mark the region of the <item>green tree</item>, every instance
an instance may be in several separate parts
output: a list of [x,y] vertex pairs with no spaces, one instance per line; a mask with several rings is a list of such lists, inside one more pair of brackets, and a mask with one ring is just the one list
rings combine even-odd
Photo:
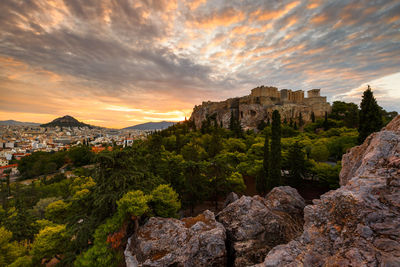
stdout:
[[171,217],[178,218],[178,212],[181,207],[181,203],[180,203],[178,194],[168,185],[160,185],[151,192],[150,204],[156,216],[164,217],[166,218]]
[[264,130],[264,129],[267,125],[264,120],[261,120],[259,124],[257,125],[257,129],[260,131]]
[[297,141],[292,145],[290,147],[288,152],[288,156],[289,170],[288,168],[289,174],[289,180],[290,178],[289,184],[296,186],[300,185],[302,179],[305,175],[306,171],[306,167],[305,154],[302,150],[302,148],[298,141]]
[[148,205],[149,197],[144,195],[143,191],[137,190],[136,191],[132,191],[125,193],[121,199],[117,201],[118,208],[118,212],[122,218],[128,218],[129,216],[133,216],[136,218],[142,216],[142,215],[150,210]]
[[11,196],[10,180],[10,177],[11,169],[7,169],[3,171],[5,172],[4,173],[6,177],[6,181],[7,193],[7,197]]
[[46,207],[45,212],[45,217],[55,222],[60,223],[64,222],[67,216],[68,210],[70,206],[71,205],[67,203],[62,200],[58,200],[51,203]]
[[275,109],[272,115],[271,142],[271,154],[269,179],[271,179],[272,187],[282,185],[281,166],[281,118],[279,112]]
[[269,145],[270,147],[269,140],[269,135],[270,134],[266,133],[264,145],[263,150],[264,154],[263,159],[263,168],[261,172],[257,175],[256,180],[256,189],[258,193],[264,195],[267,191],[268,190],[272,189],[271,186],[271,182],[269,178],[270,160]]
[[316,144],[318,145],[313,145],[311,149],[311,158],[312,158],[317,161],[327,161],[329,157],[329,151],[326,145],[324,144]]
[[360,144],[372,133],[378,131],[382,128],[383,125],[381,109],[373,95],[373,92],[368,84],[368,90],[364,91],[360,107],[361,109],[359,115],[359,129],[358,127],[359,135],[358,141]]
[[123,195],[123,197],[117,201],[118,209],[116,213],[97,228],[93,236],[94,238],[93,246],[89,248],[86,252],[78,256],[74,263],[74,266],[85,266],[89,267],[94,266],[120,266],[122,263],[122,256],[119,250],[121,233],[123,233],[124,224],[132,219],[134,222],[134,230],[136,233],[138,226],[138,222],[141,216],[150,211],[148,204],[149,196],[144,195],[143,191],[138,190],[134,191],[130,191]]
[[33,208],[33,214],[39,218],[43,219],[45,216],[45,212],[48,205],[60,199],[56,197],[51,197],[49,198],[45,198],[41,199],[37,202]]
[[242,137],[243,133],[243,132],[239,118],[239,110],[236,109],[231,111],[231,114],[229,128],[231,130],[235,137]]
[[312,166],[311,171],[318,179],[318,180],[321,184],[328,185],[331,189],[335,189],[339,187],[339,174],[341,169],[341,165],[339,161],[336,165],[332,166],[326,163],[318,162],[313,162],[312,160],[313,168]]
[[17,241],[12,241],[12,233],[3,227],[0,227],[0,266],[7,266],[13,262],[19,257],[23,256],[26,252],[26,248],[21,244],[16,242]]
[[304,122],[301,111],[299,114],[298,122],[299,120],[299,125],[300,129],[304,124]]
[[332,110],[329,116],[331,118],[337,120],[341,120],[344,122],[344,126],[348,127],[349,128],[357,128],[358,126],[358,116],[359,110],[357,105],[353,103],[348,103],[340,101],[334,101],[332,105]]
[[39,232],[35,237],[34,241],[32,245],[31,255],[33,256],[34,261],[39,263],[44,258],[46,262],[50,261],[54,257],[61,260],[60,255],[64,253],[67,247],[70,238],[67,233],[66,226],[64,225],[58,225],[56,226],[50,226],[46,227]]
[[328,114],[326,111],[325,114],[323,123],[323,127],[326,132],[329,128],[328,115]]
[[222,139],[218,129],[216,128],[215,127],[212,133],[209,148],[207,152],[208,152],[209,157],[214,157],[221,151],[223,147],[222,143]]
[[93,153],[89,147],[84,145],[80,145],[72,148],[68,151],[68,156],[71,160],[75,166],[82,166],[87,165],[91,163],[93,159]]
[[241,193],[245,191],[246,187],[242,175],[238,172],[232,172],[232,173],[227,179],[229,190],[230,191]]
[[311,113],[311,119],[312,123],[315,123],[315,115],[313,111]]
[[186,206],[190,208],[191,214],[193,214],[195,205],[202,202],[208,194],[207,182],[207,178],[204,173],[207,167],[207,163],[203,162],[197,162],[189,160],[184,162],[183,166],[184,180],[184,185],[182,194],[183,202]]

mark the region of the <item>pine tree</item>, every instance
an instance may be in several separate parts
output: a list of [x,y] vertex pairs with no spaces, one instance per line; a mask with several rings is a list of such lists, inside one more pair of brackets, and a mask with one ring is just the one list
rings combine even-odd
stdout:
[[272,119],[271,150],[271,154],[269,179],[271,179],[272,187],[282,185],[281,168],[281,118],[279,113],[276,109],[272,115]]
[[313,111],[311,113],[311,119],[312,123],[315,123],[315,115]]
[[359,126],[358,130],[359,134],[358,142],[361,144],[371,133],[378,131],[383,127],[383,123],[382,118],[381,109],[373,95],[373,93],[369,85],[366,91],[364,91],[360,107],[361,109],[359,115]]
[[256,189],[259,194],[264,195],[267,191],[268,190],[272,189],[271,182],[269,179],[269,156],[270,158],[269,151],[269,136],[267,132],[265,139],[264,147],[263,150],[264,150],[263,167],[262,171],[259,174],[256,179]]

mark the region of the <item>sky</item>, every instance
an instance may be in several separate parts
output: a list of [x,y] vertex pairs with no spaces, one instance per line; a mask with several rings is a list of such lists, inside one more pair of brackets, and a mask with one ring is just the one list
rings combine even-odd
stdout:
[[0,0],[0,120],[12,119],[21,121],[46,122],[67,114],[87,123],[100,126],[121,128],[149,121],[178,121],[190,116],[193,107],[206,100],[218,101],[249,94],[252,88],[262,85],[275,86],[281,89],[306,90],[321,88],[321,95],[327,96],[330,102],[338,100],[360,103],[362,93],[370,84],[379,104],[388,110],[400,111],[400,0],[355,1],[343,0],[321,1],[284,0],[276,1],[244,0],[84,0]]

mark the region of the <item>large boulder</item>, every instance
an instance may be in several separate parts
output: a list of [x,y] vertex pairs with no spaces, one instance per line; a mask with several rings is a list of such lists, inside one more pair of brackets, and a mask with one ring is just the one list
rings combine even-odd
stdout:
[[168,218],[151,217],[147,223],[139,228],[138,233],[130,238],[125,253],[126,264],[128,267],[145,266],[183,266],[187,267],[208,266],[226,266],[225,230],[223,226],[215,220],[214,214],[207,210],[196,217],[191,217],[180,220]]
[[343,168],[340,176],[342,188],[323,194],[319,200],[314,200],[314,205],[307,206],[304,210],[304,231],[301,236],[285,245],[278,246],[270,251],[261,266],[400,266],[400,125],[400,116],[397,116],[385,129],[368,137],[362,145],[352,149],[342,159]]
[[287,187],[276,187],[264,198],[257,196],[251,197],[247,196],[243,196],[238,200],[230,204],[223,210],[217,214],[217,220],[223,224],[227,232],[228,256],[234,266],[246,266],[262,262],[268,251],[277,245],[286,243],[301,234],[303,222],[303,209],[305,205],[304,201],[294,188]]

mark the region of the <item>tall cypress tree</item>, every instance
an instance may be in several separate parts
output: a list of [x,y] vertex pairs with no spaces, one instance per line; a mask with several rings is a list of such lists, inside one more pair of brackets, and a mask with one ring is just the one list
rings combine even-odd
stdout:
[[239,116],[239,110],[231,110],[231,116],[230,120],[229,129],[234,133],[235,137],[242,137],[243,135],[243,131],[240,123]]
[[325,116],[324,120],[323,125],[324,130],[327,131],[329,129],[328,116],[327,112],[325,112]]
[[358,142],[361,144],[371,133],[378,131],[383,127],[383,123],[382,118],[381,109],[373,95],[373,92],[368,84],[368,88],[363,94],[362,101],[360,107],[361,109],[359,115],[359,126],[358,130],[359,134]]
[[303,117],[302,119],[302,114],[300,111],[299,116],[299,127],[302,127],[304,124]]
[[276,110],[273,111],[272,118],[271,149],[271,156],[269,172],[269,179],[271,179],[272,187],[282,185],[281,168],[281,118],[279,112]]
[[289,173],[290,185],[294,186],[298,186],[301,184],[302,178],[305,174],[306,170],[305,158],[305,154],[302,150],[302,148],[298,141],[297,140],[294,144],[289,147],[288,156],[288,161],[289,165],[288,167]]
[[315,115],[313,111],[312,111],[311,115],[311,119],[312,123],[315,123]]
[[231,110],[231,113],[229,125],[229,129],[233,132],[235,129],[235,119],[234,112],[235,111]]
[[269,137],[268,133],[266,133],[264,146],[263,151],[264,149],[263,169],[262,170],[259,174],[256,179],[256,189],[259,194],[265,194],[268,190],[272,189],[271,182],[269,178],[269,160],[270,156],[269,147]]

